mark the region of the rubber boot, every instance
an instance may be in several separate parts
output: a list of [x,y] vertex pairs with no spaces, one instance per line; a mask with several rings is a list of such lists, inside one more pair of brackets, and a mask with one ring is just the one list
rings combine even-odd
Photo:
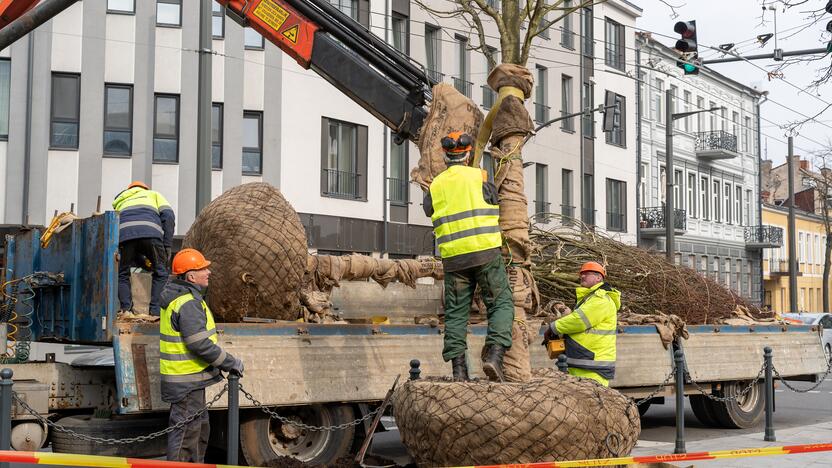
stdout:
[[452,363],[453,377],[454,381],[467,381],[469,380],[467,364],[465,354],[452,358],[451,363]]
[[503,382],[503,359],[506,349],[500,345],[492,344],[486,346],[483,352],[483,371],[490,380],[496,382]]

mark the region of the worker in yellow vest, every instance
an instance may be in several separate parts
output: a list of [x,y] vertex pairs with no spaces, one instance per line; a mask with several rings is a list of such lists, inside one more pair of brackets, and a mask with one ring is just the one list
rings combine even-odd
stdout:
[[609,380],[614,377],[616,356],[617,313],[621,305],[621,293],[606,282],[606,270],[600,263],[592,261],[583,264],[580,273],[580,286],[576,290],[577,305],[571,313],[547,325],[544,334],[544,342],[564,337],[568,368],[571,375],[593,379],[605,386],[609,386]]
[[459,132],[452,132],[441,140],[448,168],[433,179],[424,201],[424,211],[432,220],[436,240],[443,263],[444,277],[445,327],[443,357],[446,362],[451,361],[454,380],[468,380],[466,356],[466,338],[470,307],[476,287],[480,286],[482,298],[487,308],[488,328],[482,356],[484,373],[493,381],[503,381],[503,356],[512,344],[513,303],[511,291],[501,253],[502,237],[499,222],[498,192],[482,169],[469,166],[473,141],[469,135]]
[[[211,272],[208,268],[211,263],[196,249],[183,249],[173,258],[172,271],[176,277],[167,284],[162,294],[162,307],[160,323],[160,352],[161,394],[163,401],[171,403],[169,421],[171,426],[178,424],[205,407],[205,388],[223,380],[221,370],[242,375],[243,365],[241,361],[225,351],[218,344],[216,328],[212,314],[203,296],[208,285]],[[204,412],[201,416],[185,426],[170,433],[168,440],[167,459],[173,461],[203,463],[210,431],[208,413]]]

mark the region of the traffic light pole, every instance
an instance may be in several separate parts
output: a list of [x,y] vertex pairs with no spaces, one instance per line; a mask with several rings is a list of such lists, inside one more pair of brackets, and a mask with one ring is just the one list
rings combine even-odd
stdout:
[[794,199],[795,195],[794,183],[795,173],[795,169],[793,161],[793,137],[789,136],[788,141],[787,170],[788,170],[787,183],[789,195],[788,218],[788,247],[789,269],[789,296],[790,308],[789,312],[794,313],[798,313],[797,284],[798,263],[796,241],[796,225]]
[[[769,54],[764,54],[745,56],[736,55],[736,56],[724,58],[707,60],[702,61],[703,65],[713,64],[755,60],[764,59],[775,59],[775,53],[771,53]],[[808,49],[792,51],[784,51],[777,57],[798,56],[809,55],[826,54],[831,52],[825,48],[817,48],[815,49]],[[726,52],[716,48],[711,49],[721,52]]]

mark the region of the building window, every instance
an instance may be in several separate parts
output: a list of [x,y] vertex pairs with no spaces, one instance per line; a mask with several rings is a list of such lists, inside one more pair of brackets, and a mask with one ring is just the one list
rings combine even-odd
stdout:
[[605,24],[605,37],[606,41],[605,54],[605,64],[620,70],[624,70],[625,66],[625,55],[624,32],[624,27],[620,24],[607,18]]
[[647,187],[649,172],[649,163],[641,163],[639,169],[639,203],[640,207],[647,207],[647,193],[648,187]]
[[244,45],[245,49],[254,50],[263,50],[265,46],[264,37],[259,33],[255,30],[250,27],[246,27],[244,30]]
[[359,20],[359,11],[358,0],[329,0],[330,4],[336,7],[345,14],[354,20],[358,22]]
[[595,226],[594,180],[593,175],[589,174],[583,174],[582,197],[582,216],[581,218],[584,223],[591,226]]
[[51,131],[50,146],[54,148],[69,149],[78,149],[79,131],[80,85],[80,76],[75,74],[53,73],[52,77]]
[[[566,14],[561,21],[561,46],[567,49],[574,50],[574,33],[572,29],[572,14]],[[562,7],[563,11],[568,11],[572,6],[572,0],[564,0]]]
[[721,110],[721,129],[723,132],[727,131],[727,111],[724,107]]
[[409,35],[409,23],[408,18],[400,14],[393,12],[391,22],[392,31],[393,47],[397,50],[405,54],[409,54],[409,45],[408,41]]
[[469,80],[470,56],[468,41],[467,37],[456,35],[455,38],[456,42],[458,63],[457,68],[459,75],[453,78],[454,86],[459,92],[467,97],[471,97],[472,88],[472,84]]
[[741,210],[742,204],[741,205],[742,199],[742,188],[739,184],[735,186],[734,211],[735,221],[737,225],[742,225],[743,221]]
[[[583,83],[583,109],[592,108],[594,107],[594,84],[590,83]],[[594,112],[582,117],[583,129],[582,127],[583,136],[588,137],[594,137]]]
[[[683,106],[684,112],[690,112],[690,108],[692,96],[690,91],[684,91],[683,96],[684,96]],[[690,132],[690,116],[686,116],[683,120],[683,127],[685,132]]]
[[168,95],[158,94],[155,96],[154,125],[153,156],[153,162],[163,162],[174,163],[178,162],[179,113],[179,95]]
[[638,106],[638,113],[640,118],[644,118],[646,114],[645,107],[645,85],[647,77],[646,73],[642,71],[639,71],[638,80],[638,99],[639,97]]
[[593,15],[594,13],[592,8],[583,8],[582,21],[583,52],[583,54],[588,57],[594,57],[594,30],[593,23],[594,19]]
[[622,147],[626,147],[626,101],[624,96],[618,95],[616,93],[614,100],[617,107],[613,109],[608,109],[608,111],[614,112],[613,125],[612,131],[606,133],[606,142],[610,144]]
[[[706,131],[705,124],[705,113],[703,112],[698,114],[697,115],[697,125],[696,132],[702,132]],[[697,96],[697,101],[696,105],[698,110],[704,110],[704,98],[700,96]]]
[[442,63],[441,48],[441,28],[429,24],[425,24],[426,67],[429,78],[440,83],[443,79],[441,61]]
[[547,68],[539,65],[536,66],[537,76],[537,82],[535,100],[535,120],[540,123],[546,123],[549,119],[548,92],[547,93],[548,73]]
[[655,81],[655,89],[653,93],[653,111],[653,119],[660,124],[664,123],[664,110],[663,106],[664,96],[664,84],[663,80],[656,78]]
[[135,13],[135,0],[107,0],[107,13]]
[[748,152],[749,146],[749,142],[751,138],[751,119],[747,115],[744,119],[744,123],[742,145],[742,152]]
[[[562,75],[561,86],[561,116],[569,114],[573,112],[572,107],[573,98],[572,85],[573,81],[572,77],[566,75]],[[561,129],[568,132],[574,132],[574,118],[567,118],[561,121]]]
[[718,222],[722,222],[721,209],[722,204],[720,198],[721,193],[719,181],[713,179],[712,184],[713,188],[712,192],[712,196],[713,204],[712,202],[713,212],[713,221]]
[[400,144],[395,143],[391,134],[391,152],[390,167],[389,190],[389,199],[393,204],[405,205],[409,202],[408,183],[408,148],[409,142],[406,140]]
[[539,222],[544,222],[546,218],[546,214],[550,212],[550,204],[548,201],[548,168],[546,164],[535,163],[535,193],[534,208],[538,223]]
[[753,218],[751,210],[751,206],[752,192],[751,190],[746,190],[744,201],[745,210],[745,221],[747,225],[752,225],[754,224],[752,220]]
[[674,170],[674,189],[673,193],[674,197],[673,203],[675,209],[680,209],[684,206],[682,198],[683,184],[683,170]]
[[224,38],[225,11],[225,7],[213,1],[212,6],[212,35],[214,39],[220,39]]
[[740,136],[739,131],[739,116],[738,112],[732,112],[732,125],[733,133],[734,137],[738,137]]
[[727,181],[724,185],[724,206],[725,222],[729,224],[733,223],[732,210],[732,202],[731,198],[732,194],[731,186]]
[[[670,103],[671,109],[671,114],[675,113],[679,110],[678,101],[678,87],[671,84],[669,88],[671,93],[672,98]],[[679,120],[673,120],[673,128],[679,130],[681,123]]]
[[242,161],[242,171],[244,175],[262,175],[262,123],[263,113],[258,111],[244,111],[243,118],[243,138]]
[[687,216],[693,218],[697,218],[696,203],[696,173],[689,173],[688,175],[687,188]]
[[[538,25],[539,33],[538,32],[539,37],[546,40],[550,40],[549,21],[547,17],[548,15],[544,14],[540,20]],[[546,2],[544,0],[544,7]]]
[[366,200],[366,178],[361,175],[366,174],[367,162],[367,127],[331,119],[323,118],[322,122],[324,134],[324,145],[322,149],[322,177],[321,182],[322,194],[329,197]]
[[[666,203],[666,191],[667,183],[666,169],[664,165],[660,165],[659,176],[660,203],[663,205]],[[666,157],[662,154],[658,152],[657,156],[659,160],[665,160],[666,162]]]
[[103,144],[103,154],[108,155],[130,156],[132,152],[132,85],[116,85],[106,84],[105,89]]
[[222,169],[223,165],[223,112],[224,108],[222,103],[212,103],[212,118],[211,122],[212,128],[212,169]]
[[706,220],[710,219],[709,200],[709,185],[707,177],[701,177],[700,182],[700,199],[701,215],[702,219]]
[[607,193],[606,197],[607,211],[607,231],[626,232],[626,182],[610,179],[606,179],[606,189]]
[[8,140],[9,119],[10,97],[10,81],[11,61],[7,59],[0,59],[0,140]]
[[[562,169],[562,174],[561,189],[562,193],[561,200],[561,215],[568,218],[575,218],[575,208],[573,202],[573,171],[566,169]],[[566,222],[569,223],[568,219]]]
[[157,0],[156,17],[156,24],[160,26],[166,26],[179,27],[181,26],[182,12],[181,0]]
[[[717,116],[716,112],[709,112],[710,118],[710,126],[707,131],[716,131],[717,129]],[[717,106],[716,105],[715,102],[711,101],[709,103],[709,108],[713,108]]]

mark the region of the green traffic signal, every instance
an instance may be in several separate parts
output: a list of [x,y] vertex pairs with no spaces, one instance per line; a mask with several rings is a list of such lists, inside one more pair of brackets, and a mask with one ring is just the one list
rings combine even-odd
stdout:
[[685,63],[683,66],[683,68],[686,74],[695,72],[697,69],[698,68],[694,65],[689,63]]

